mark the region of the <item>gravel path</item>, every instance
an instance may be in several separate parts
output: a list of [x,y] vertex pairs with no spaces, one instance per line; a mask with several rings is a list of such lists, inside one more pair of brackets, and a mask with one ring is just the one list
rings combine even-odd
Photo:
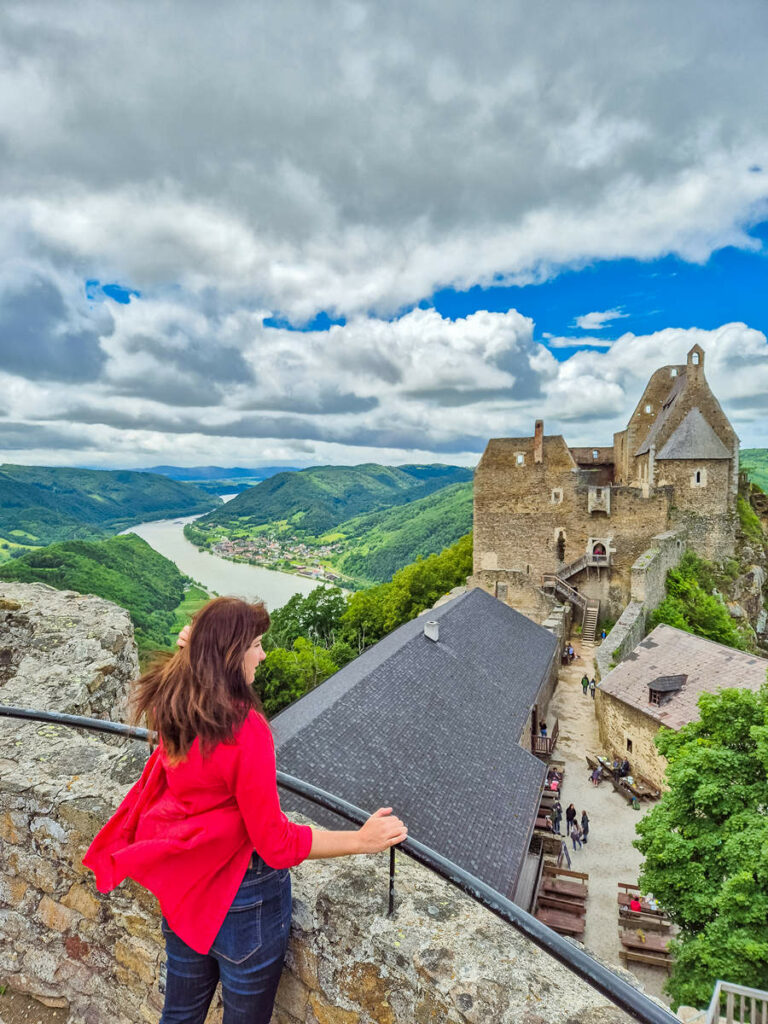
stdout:
[[[568,839],[573,869],[590,873],[584,941],[586,947],[608,962],[621,966],[619,951],[617,903],[618,882],[637,883],[642,857],[632,845],[636,824],[645,812],[654,806],[653,802],[641,801],[641,811],[636,811],[606,782],[595,788],[590,781],[585,753],[611,753],[600,748],[594,702],[589,694],[583,697],[581,679],[585,672],[592,678],[594,674],[594,648],[587,646],[583,649],[577,637],[572,642],[578,657],[568,666],[561,667],[558,685],[549,706],[547,719],[551,729],[559,718],[560,731],[554,759],[564,761],[567,765],[561,801],[564,811],[571,802],[575,804],[578,821],[585,808],[590,821],[588,844],[574,852]],[[647,992],[668,1001],[661,990],[667,975],[661,968],[633,965],[629,968],[638,978]],[[565,830],[565,820],[560,829]]]

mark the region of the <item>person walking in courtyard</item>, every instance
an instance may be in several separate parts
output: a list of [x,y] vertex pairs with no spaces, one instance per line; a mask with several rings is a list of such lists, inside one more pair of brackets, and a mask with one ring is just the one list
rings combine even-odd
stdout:
[[554,803],[552,808],[553,830],[556,834],[560,835],[560,826],[562,819],[562,806],[559,800]]
[[578,825],[574,821],[570,831],[570,834],[572,841],[574,851],[578,848],[582,848],[581,835]]
[[589,830],[589,819],[586,810],[583,810],[581,817],[581,832],[583,843],[586,844],[587,842]]
[[592,772],[590,777],[593,785],[597,787],[600,783],[602,775],[601,769],[598,765]]
[[570,835],[571,827],[575,822],[577,815],[575,807],[573,803],[571,803],[566,810],[566,819],[567,831]]
[[289,868],[305,860],[384,851],[406,839],[407,829],[388,807],[380,808],[357,830],[327,831],[290,822],[279,806],[273,736],[252,686],[255,670],[265,657],[261,639],[271,623],[265,606],[223,596],[208,602],[179,637],[179,652],[153,664],[134,686],[134,721],[146,718],[160,738],[141,775],[114,814],[94,839],[82,862],[95,873],[98,891],[110,892],[128,876],[154,893],[160,903],[167,958],[167,978],[162,1021],[203,1022],[219,981],[222,986],[225,1022],[269,1024],[288,942],[291,918],[291,889]]
[[589,686],[590,692],[593,700],[595,699],[596,681],[594,677],[590,680]]
[[587,696],[587,692],[590,682],[588,675],[587,676],[586,672],[582,678],[581,683],[583,691],[583,696]]

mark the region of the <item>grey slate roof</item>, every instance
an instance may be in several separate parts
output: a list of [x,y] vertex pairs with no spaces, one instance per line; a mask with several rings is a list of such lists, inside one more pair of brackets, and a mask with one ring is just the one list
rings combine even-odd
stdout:
[[[636,646],[630,655],[604,677],[599,686],[604,693],[640,711],[657,722],[676,730],[699,718],[697,703],[702,692],[714,693],[725,688],[746,688],[756,691],[766,680],[767,660],[682,631],[662,623]],[[662,706],[649,704],[649,689],[660,676],[685,676],[684,684]]]
[[[519,738],[556,655],[557,641],[552,634],[481,590],[475,588],[399,628],[272,720],[279,767],[371,811],[382,805],[392,805],[408,825],[410,835],[430,846],[510,896],[529,845],[546,768],[544,764],[519,745]],[[300,799],[282,793],[282,804],[331,827],[349,827]],[[427,618],[439,622],[439,641],[427,640],[423,631]]]
[[730,459],[730,453],[698,408],[694,407],[687,414],[656,457],[658,460],[679,459]]
[[679,372],[663,403],[662,407],[651,426],[645,439],[634,455],[638,456],[647,453],[660,435],[662,430],[670,416],[678,396],[684,389],[686,382],[685,367],[679,367]]

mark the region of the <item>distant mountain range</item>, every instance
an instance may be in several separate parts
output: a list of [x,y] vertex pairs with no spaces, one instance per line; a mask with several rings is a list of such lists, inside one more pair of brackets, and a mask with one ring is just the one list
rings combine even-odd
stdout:
[[37,546],[70,539],[91,538],[113,534],[142,521],[207,512],[222,502],[189,483],[174,480],[162,475],[131,471],[111,471],[1,464],[0,469],[0,550],[6,557],[19,547]]
[[374,512],[420,499],[451,484],[472,480],[472,470],[462,467],[439,465],[411,465],[392,467],[375,464],[365,464],[356,467],[336,466],[314,467],[296,472],[280,473],[250,488],[199,521],[201,527],[212,525],[243,528],[279,524],[298,534],[320,536],[339,524],[357,515]]
[[282,472],[291,472],[298,471],[298,467],[288,466],[269,466],[252,468],[207,466],[194,467],[156,466],[137,471],[158,474],[177,480],[191,482],[246,479],[261,481]]

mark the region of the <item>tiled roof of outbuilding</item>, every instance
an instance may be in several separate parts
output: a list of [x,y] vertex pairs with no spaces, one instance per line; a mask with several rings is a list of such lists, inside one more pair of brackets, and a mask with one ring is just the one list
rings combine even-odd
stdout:
[[661,450],[655,457],[659,460],[682,459],[727,459],[731,457],[729,451],[703,416],[699,409],[694,407],[687,414]]
[[[632,653],[601,681],[600,687],[603,692],[641,711],[662,725],[678,730],[688,722],[698,719],[697,701],[702,693],[728,688],[747,688],[756,691],[766,680],[767,660],[708,640],[664,624],[658,626],[636,646]],[[686,678],[680,689],[675,692],[661,705],[649,704],[649,687],[658,676],[682,675]]]
[[[519,738],[556,655],[557,641],[552,634],[480,589],[473,589],[399,628],[272,720],[278,766],[369,810],[390,803],[408,824],[411,837],[421,840],[503,892],[510,893],[529,845],[546,766],[519,745]],[[339,827],[338,821],[293,797],[283,797],[284,806],[302,811],[316,820]],[[439,622],[439,640],[435,642],[424,636],[424,622],[430,618]]]

